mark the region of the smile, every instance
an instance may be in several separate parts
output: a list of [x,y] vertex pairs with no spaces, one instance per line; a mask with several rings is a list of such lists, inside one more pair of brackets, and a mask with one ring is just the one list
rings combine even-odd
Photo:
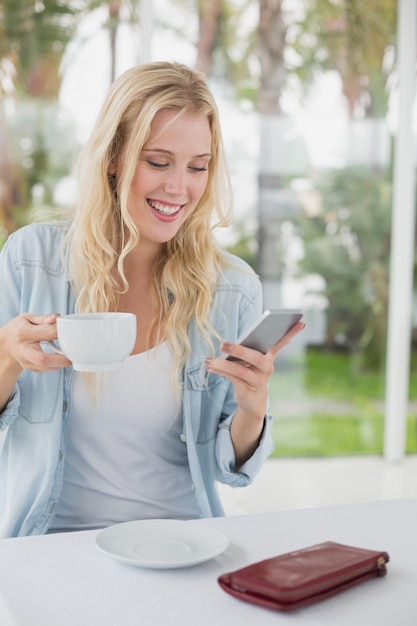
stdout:
[[160,202],[148,199],[147,201],[150,206],[155,210],[162,214],[171,216],[179,212],[179,210],[185,205],[167,205]]

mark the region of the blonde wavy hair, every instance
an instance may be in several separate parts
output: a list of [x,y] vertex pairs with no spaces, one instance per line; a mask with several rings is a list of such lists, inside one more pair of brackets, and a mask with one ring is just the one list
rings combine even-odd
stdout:
[[[111,88],[87,143],[80,155],[76,166],[79,198],[64,245],[64,257],[75,294],[77,311],[88,312],[117,310],[119,296],[130,288],[124,272],[124,260],[141,238],[128,210],[128,197],[138,158],[150,134],[151,122],[158,111],[166,108],[180,113],[196,112],[207,116],[211,131],[211,154],[207,187],[197,207],[172,240],[163,245],[154,266],[151,282],[151,292],[160,312],[151,330],[157,330],[169,343],[174,354],[174,377],[178,380],[179,373],[192,349],[187,332],[190,321],[194,319],[211,353],[213,349],[212,337],[215,332],[210,323],[210,310],[218,275],[224,265],[224,258],[215,241],[213,228],[230,224],[232,200],[231,186],[226,164],[217,106],[204,75],[178,63],[156,62],[131,68],[118,78]],[[125,167],[116,176],[112,173],[122,153]]]

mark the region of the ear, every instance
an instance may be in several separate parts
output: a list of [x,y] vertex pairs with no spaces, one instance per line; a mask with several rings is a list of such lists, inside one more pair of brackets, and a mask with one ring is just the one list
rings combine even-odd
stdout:
[[116,166],[114,165],[110,165],[107,172],[107,178],[109,185],[113,192],[114,193],[116,194],[117,181],[116,172]]

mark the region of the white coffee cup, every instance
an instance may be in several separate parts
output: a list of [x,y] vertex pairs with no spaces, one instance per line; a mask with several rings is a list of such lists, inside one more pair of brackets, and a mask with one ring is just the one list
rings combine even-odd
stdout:
[[125,358],[132,352],[136,339],[136,315],[131,313],[108,312],[90,313],[62,315],[57,318],[57,332],[59,347],[52,341],[47,342],[55,352],[66,356],[72,363],[74,370],[85,372],[90,371],[102,371],[119,369],[122,365]]

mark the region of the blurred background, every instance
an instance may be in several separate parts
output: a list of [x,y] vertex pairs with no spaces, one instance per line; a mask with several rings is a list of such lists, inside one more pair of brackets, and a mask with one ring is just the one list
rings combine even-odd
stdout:
[[85,140],[111,82],[129,66],[155,60],[181,61],[206,73],[218,102],[235,195],[234,226],[219,236],[222,245],[246,259],[260,275],[265,289],[265,308],[300,307],[305,312],[306,330],[278,356],[271,384],[271,411],[275,417],[276,459],[376,456],[397,462],[417,452],[417,336],[415,228],[415,118],[414,87],[416,15],[412,0],[0,0],[0,247],[11,232],[33,219],[34,213],[46,207],[73,205],[76,188],[71,173],[74,156]]

